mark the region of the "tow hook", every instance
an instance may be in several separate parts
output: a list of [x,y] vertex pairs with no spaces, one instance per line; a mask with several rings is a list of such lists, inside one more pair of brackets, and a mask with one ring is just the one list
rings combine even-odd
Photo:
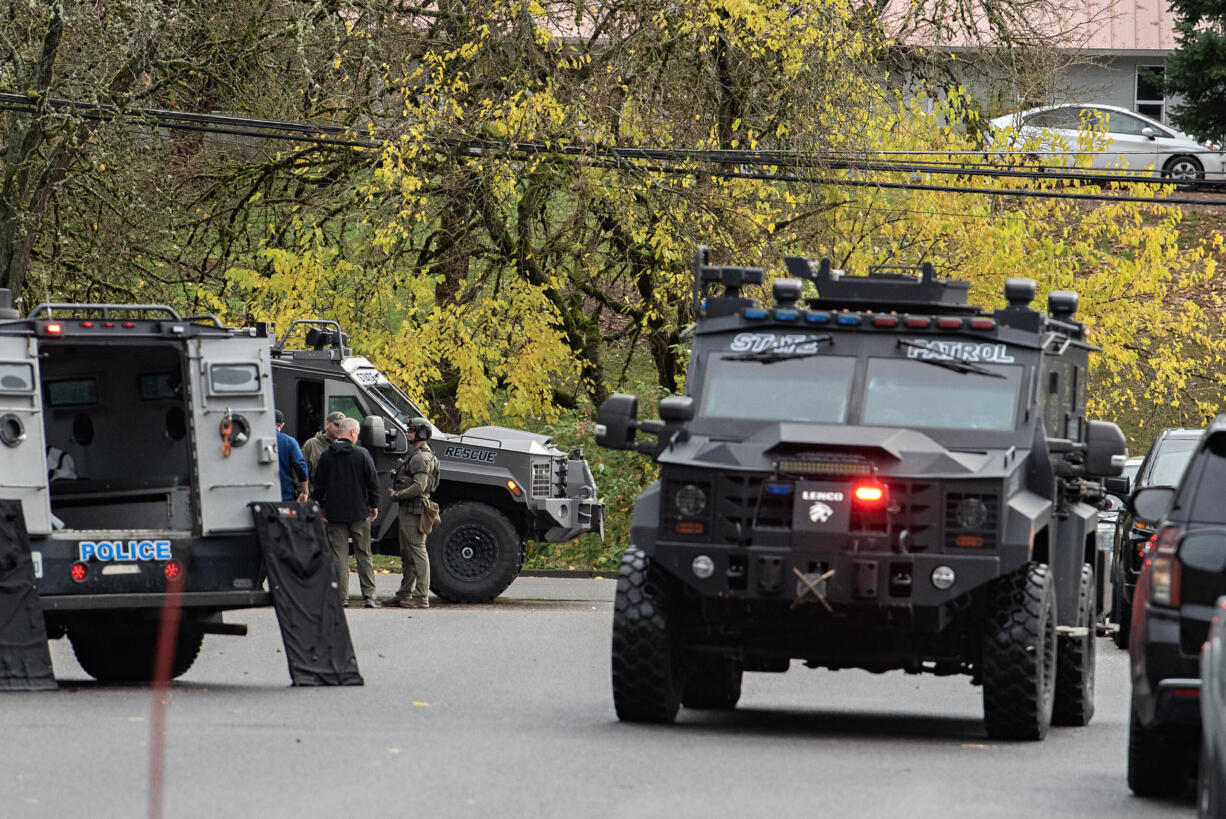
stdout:
[[837,572],[831,569],[822,574],[810,573],[804,573],[794,567],[793,571],[797,578],[796,595],[790,608],[796,608],[809,602],[808,598],[812,597],[814,601],[820,603],[829,613],[834,611],[826,599],[827,587],[827,580]]

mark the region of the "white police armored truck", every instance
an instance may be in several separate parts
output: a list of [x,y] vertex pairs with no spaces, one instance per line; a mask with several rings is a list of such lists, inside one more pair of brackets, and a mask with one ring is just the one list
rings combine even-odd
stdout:
[[[552,444],[548,436],[497,426],[481,426],[455,436],[431,429],[430,445],[440,463],[441,482],[431,497],[441,507],[441,518],[427,540],[433,593],[452,602],[486,602],[496,597],[519,575],[525,556],[525,541],[563,542],[589,532],[603,532],[604,508],[581,447],[567,454]],[[396,519],[399,505],[387,498],[392,471],[409,450],[405,422],[426,414],[398,387],[364,357],[354,356],[337,321],[313,319],[294,321],[272,348],[272,368],[276,400],[286,417],[285,432],[304,442],[322,429],[325,417],[338,411],[361,422],[359,442],[373,454],[380,478],[380,513],[372,536],[378,551],[398,554]],[[301,335],[302,349],[290,346]]]
[[[988,313],[967,303],[968,283],[937,278],[931,266],[850,276],[804,258],[786,259],[790,277],[773,282],[774,304],[765,306],[741,296],[741,288],[764,281],[761,268],[711,266],[700,247],[695,277],[696,324],[685,394],[660,400],[658,421],[638,420],[635,396],[613,395],[598,412],[597,443],[650,454],[661,466],[660,479],[638,497],[616,594],[612,646],[613,698],[618,717],[625,721],[671,722],[679,708],[730,709],[739,701],[743,671],[782,672],[796,659],[814,668],[967,675],[982,688],[987,733],[996,738],[1042,739],[1052,722],[1084,726],[1093,715],[1096,506],[1103,496],[1101,477],[1121,474],[1127,449],[1116,425],[1085,419],[1089,352],[1086,327],[1075,319],[1076,294],[1052,292],[1047,315],[1030,307],[1037,288],[1031,279],[1009,279],[1004,290],[1008,306]],[[805,280],[816,285],[817,298],[801,300]],[[705,297],[710,286],[723,286],[723,294]]]
[[156,305],[41,304],[23,318],[9,307],[8,292],[0,290],[0,498],[19,502],[47,633],[51,637],[67,636],[84,671],[101,680],[151,680],[159,625],[172,583],[182,615],[169,675],[180,676],[193,664],[205,633],[243,634],[246,627],[222,622],[221,611],[269,604],[261,583],[261,555],[248,502],[280,500],[270,363],[270,342],[263,329],[230,329],[211,316],[185,318],[169,307]]

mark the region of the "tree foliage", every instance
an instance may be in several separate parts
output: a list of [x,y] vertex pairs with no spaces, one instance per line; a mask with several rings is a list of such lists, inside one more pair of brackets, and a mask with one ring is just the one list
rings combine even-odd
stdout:
[[[1010,196],[1029,181],[972,180],[998,196],[874,187],[873,182],[910,183],[912,175],[838,171],[814,164],[792,182],[728,177],[733,165],[614,160],[595,150],[609,145],[850,153],[920,158],[985,149],[981,137],[960,127],[977,116],[961,91],[949,85],[911,97],[890,82],[890,43],[875,6],[842,0],[797,4],[768,0],[485,2],[178,3],[145,20],[141,1],[67,7],[40,1],[13,4],[0,87],[25,93],[39,105],[35,116],[7,113],[0,242],[9,282],[33,297],[157,300],[214,310],[235,321],[326,316],[341,321],[354,346],[427,403],[448,427],[492,417],[549,420],[576,403],[592,406],[626,383],[634,355],[649,358],[655,395],[684,388],[686,347],[681,331],[691,320],[694,246],[710,244],[719,260],[780,270],[783,254],[827,255],[854,272],[874,264],[934,262],[943,274],[970,279],[977,302],[994,306],[1008,275],[1038,278],[1041,298],[1054,288],[1081,292],[1081,314],[1110,354],[1097,358],[1097,410],[1108,417],[1138,403],[1183,403],[1193,415],[1211,415],[1221,397],[1222,343],[1208,328],[1199,286],[1214,274],[1213,247],[1177,251],[1181,215],[1175,208],[1119,203],[1101,205]],[[343,125],[382,144],[369,150],[299,141],[256,142],[89,120],[50,107],[56,96],[115,104],[234,112]],[[1038,43],[1008,14],[998,22],[1020,45]],[[935,15],[944,5],[918,4],[912,15]],[[1002,144],[986,150],[1019,162]]]
[[1172,0],[1171,6],[1176,15],[1177,49],[1166,58],[1164,76],[1167,93],[1179,95],[1183,100],[1171,110],[1172,120],[1181,128],[1203,139],[1226,144],[1226,3],[1222,0]]

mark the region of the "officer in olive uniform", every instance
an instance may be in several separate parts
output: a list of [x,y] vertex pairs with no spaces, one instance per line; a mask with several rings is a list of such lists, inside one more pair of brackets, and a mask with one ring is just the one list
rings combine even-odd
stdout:
[[428,608],[429,562],[426,547],[426,535],[419,532],[419,521],[423,508],[422,499],[428,499],[439,483],[439,464],[427,442],[431,434],[431,425],[425,418],[415,417],[407,422],[408,437],[413,449],[398,465],[394,471],[390,496],[399,503],[398,521],[403,573],[402,583],[390,604],[408,608]]

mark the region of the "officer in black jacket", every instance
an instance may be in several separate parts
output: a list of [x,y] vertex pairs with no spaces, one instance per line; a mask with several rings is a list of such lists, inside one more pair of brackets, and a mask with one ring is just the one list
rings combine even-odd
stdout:
[[371,547],[371,523],[377,518],[379,497],[377,471],[370,454],[356,444],[360,425],[356,419],[346,418],[339,424],[339,437],[320,456],[315,476],[317,498],[323,511],[339,589],[343,606],[348,600],[348,545],[351,538],[358,569],[360,587],[366,608],[379,608],[381,604],[377,601]]

